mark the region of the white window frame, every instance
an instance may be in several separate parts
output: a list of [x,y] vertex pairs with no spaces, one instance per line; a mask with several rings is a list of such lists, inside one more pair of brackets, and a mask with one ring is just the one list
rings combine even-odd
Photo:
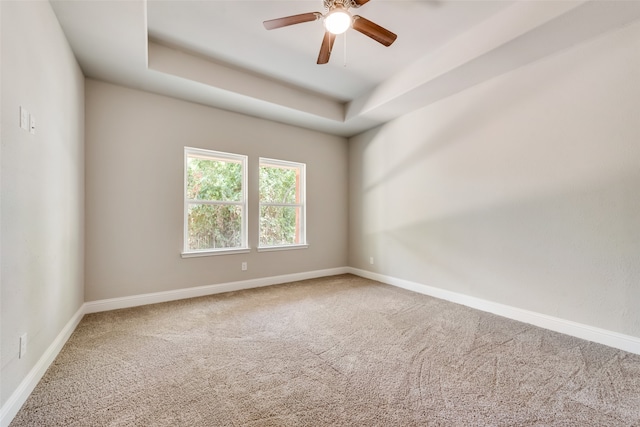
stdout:
[[[230,254],[237,253],[245,253],[250,252],[248,241],[248,220],[247,171],[248,157],[243,155],[189,147],[184,147],[184,162],[183,191],[184,207],[183,230],[183,250],[181,254],[182,258]],[[241,246],[232,248],[221,248],[198,250],[193,250],[188,248],[188,209],[189,205],[194,203],[199,204],[222,205],[236,205],[241,207]],[[240,163],[242,170],[242,195],[240,201],[214,201],[192,200],[187,198],[187,183],[188,159],[190,156],[195,157],[211,158],[213,160],[226,160]]]
[[[259,202],[258,215],[258,246],[257,250],[260,252],[267,251],[273,251],[308,248],[308,244],[306,236],[306,230],[307,226],[306,217],[306,164],[304,163],[267,158],[259,157],[259,168],[265,166],[291,168],[299,169],[299,179],[298,183],[299,191],[299,203],[265,203]],[[261,234],[260,223],[262,206],[300,207],[299,227],[300,243],[267,246],[260,245],[260,238]],[[260,182],[258,179],[259,192],[261,191]]]

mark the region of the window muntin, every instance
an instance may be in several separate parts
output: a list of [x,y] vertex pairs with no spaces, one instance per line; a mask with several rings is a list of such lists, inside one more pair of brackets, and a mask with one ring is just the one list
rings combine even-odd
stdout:
[[247,230],[247,198],[246,193],[247,171],[247,156],[185,147],[185,160],[184,249],[184,254],[203,253],[217,253],[238,250],[248,249]]
[[272,159],[260,158],[259,165],[259,199],[260,203],[259,248],[274,248],[291,246],[306,245],[305,180],[305,164]]

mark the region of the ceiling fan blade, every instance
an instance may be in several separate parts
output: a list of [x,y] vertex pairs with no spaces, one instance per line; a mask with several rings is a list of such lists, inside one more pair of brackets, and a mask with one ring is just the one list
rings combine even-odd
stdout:
[[370,0],[354,0],[355,6],[355,7],[359,7],[367,3]]
[[300,14],[264,21],[263,23],[264,27],[268,30],[270,30],[292,25],[319,20],[322,16],[322,14],[318,12],[312,12],[308,13]]
[[336,35],[329,32],[330,31],[325,31],[324,37],[318,57],[317,64],[324,64],[328,63],[332,49],[336,36]]
[[396,39],[397,35],[386,29],[358,15],[353,15],[353,29],[373,39],[386,46],[390,46]]

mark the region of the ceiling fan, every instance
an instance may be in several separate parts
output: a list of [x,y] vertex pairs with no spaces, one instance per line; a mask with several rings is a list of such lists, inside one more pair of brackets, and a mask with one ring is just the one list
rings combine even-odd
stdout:
[[318,57],[317,64],[324,64],[328,63],[335,39],[336,35],[344,33],[350,27],[359,32],[386,46],[390,46],[396,39],[397,35],[390,31],[358,15],[352,15],[348,12],[350,8],[359,8],[370,0],[324,0],[324,7],[329,11],[325,14],[318,12],[312,12],[295,15],[264,21],[263,23],[266,29],[270,30],[307,22],[323,19],[325,28],[325,32]]

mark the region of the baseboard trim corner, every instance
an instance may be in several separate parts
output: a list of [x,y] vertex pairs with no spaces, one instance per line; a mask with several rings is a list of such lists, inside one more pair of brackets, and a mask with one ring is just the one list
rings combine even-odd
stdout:
[[348,272],[352,274],[440,299],[467,306],[476,309],[550,330],[608,346],[636,354],[640,354],[640,338],[619,333],[575,322],[543,314],[474,297],[451,291],[360,269],[349,267]]
[[297,281],[349,273],[348,267],[340,267],[336,268],[297,273],[232,282],[209,285],[152,293],[116,298],[98,300],[85,303],[85,313],[93,313],[152,304],[216,294],[221,293],[267,286]]
[[46,371],[58,355],[65,344],[80,322],[85,313],[85,305],[83,304],[72,317],[63,328],[16,389],[5,403],[0,410],[0,427],[8,427],[11,422],[43,376]]

